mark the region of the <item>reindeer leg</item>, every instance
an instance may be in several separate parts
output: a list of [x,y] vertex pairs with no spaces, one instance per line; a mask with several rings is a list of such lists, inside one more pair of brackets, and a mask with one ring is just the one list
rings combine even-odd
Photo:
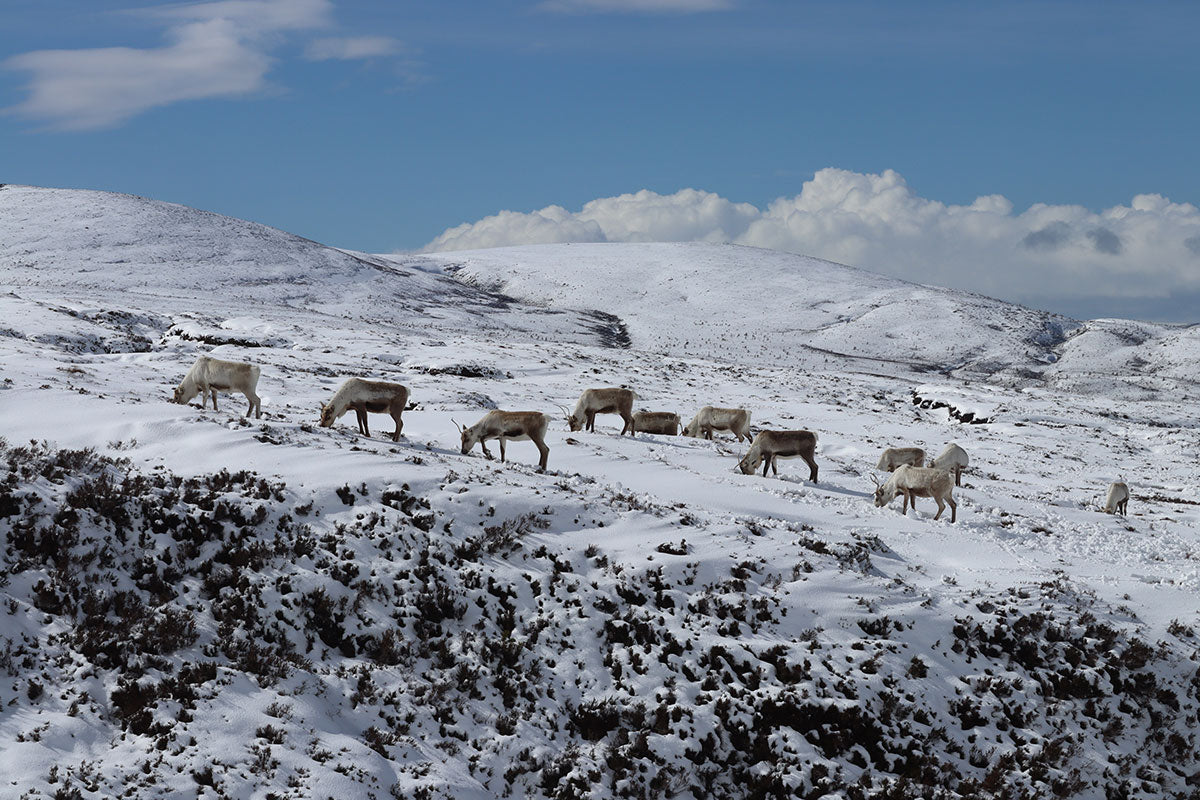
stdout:
[[961,478],[962,470],[961,466],[956,466],[955,471],[955,487],[961,487]]
[[620,435],[624,435],[628,431],[631,436],[635,435],[633,416],[622,414],[622,417],[625,424]]
[[398,442],[401,435],[403,424],[401,416],[402,412],[392,414],[396,427],[392,436],[393,442]]
[[[934,521],[938,520],[945,507],[945,504],[943,500],[940,496],[934,495],[934,498],[938,506],[938,510],[934,517]],[[952,513],[953,516],[953,510]]]
[[486,458],[491,460],[493,457],[489,451],[486,446],[486,442],[481,438],[480,441],[480,445]]
[[538,448],[540,456],[539,465],[539,469],[541,472],[545,472],[547,468],[549,449],[542,439],[535,439],[534,443]]
[[367,418],[367,413],[365,408],[355,408],[358,425],[361,434],[368,437],[370,436]]
[[501,456],[500,459],[503,464],[506,460],[506,439],[502,435],[499,439],[499,447]]
[[773,476],[778,477],[777,464],[777,455],[773,454],[770,458],[770,462]]
[[247,418],[252,411],[256,411],[256,418],[259,418],[260,414],[256,409],[260,408],[260,400],[256,395],[251,392],[246,393],[249,404],[246,414]]
[[817,483],[818,469],[816,462],[811,456],[804,454],[803,457],[810,468],[810,482]]
[[209,386],[209,391],[211,395],[213,410],[216,411],[218,410],[217,405],[217,392],[215,388]]
[[[902,489],[903,498],[903,508],[902,510],[904,515],[907,516],[908,506],[909,508],[910,496],[908,489]],[[913,507],[915,509],[915,503]]]
[[951,508],[951,523],[954,523],[956,520],[956,516],[957,504],[953,497],[948,495],[946,499]]

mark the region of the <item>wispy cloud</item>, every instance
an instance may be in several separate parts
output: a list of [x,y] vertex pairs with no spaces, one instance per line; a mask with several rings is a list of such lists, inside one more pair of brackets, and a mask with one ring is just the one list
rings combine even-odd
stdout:
[[294,31],[327,27],[333,23],[333,0],[214,0],[210,2],[180,3],[138,12],[147,16],[182,22],[198,22],[222,20],[234,23],[242,30],[251,33]]
[[1000,195],[982,196],[969,205],[948,205],[918,196],[898,173],[864,174],[826,168],[804,184],[799,195],[778,199],[762,209],[748,203],[736,203],[712,193],[688,189],[667,196],[648,191],[594,200],[575,213],[554,205],[531,213],[506,212],[449,229],[425,246],[424,251],[458,250],[521,244],[577,241],[596,242],[685,241],[730,242],[822,257],[916,281],[962,288],[1035,304],[1042,298],[1165,298],[1174,293],[1200,293],[1200,209],[1151,194],[1135,196],[1128,206],[1117,206],[1097,213],[1079,206],[1037,204],[1020,214]]
[[735,4],[734,0],[544,0],[539,7],[544,10],[565,13],[694,13],[727,10],[733,8]]
[[44,50],[16,56],[3,63],[6,68],[31,72],[28,99],[9,110],[25,117],[46,121],[52,129],[77,130],[110,127],[148,109],[184,100],[239,96],[263,90],[271,59],[262,51],[249,45],[228,20],[214,20],[181,26],[171,32],[172,43],[162,48],[140,49],[119,47],[81,50]]
[[[272,52],[291,35],[333,27],[333,4],[331,0],[218,0],[165,6],[134,13],[165,25],[165,45],[153,48],[114,47],[73,50],[43,50],[17,55],[0,63],[4,69],[29,73],[28,98],[4,111],[41,122],[56,130],[86,130],[112,127],[150,109],[188,100],[243,97],[269,89],[268,73],[277,62]],[[368,58],[398,52],[398,43],[385,37],[327,37],[310,42],[305,53],[313,60]]]
[[333,60],[355,60],[395,55],[401,51],[400,43],[393,38],[381,36],[364,36],[360,37],[336,37],[316,39],[308,44],[305,51],[306,58],[314,61]]

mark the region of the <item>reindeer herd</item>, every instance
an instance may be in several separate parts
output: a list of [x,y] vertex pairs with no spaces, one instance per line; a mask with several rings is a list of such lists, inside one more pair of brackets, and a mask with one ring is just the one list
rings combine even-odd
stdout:
[[[749,410],[705,406],[680,430],[680,416],[673,412],[632,411],[637,395],[627,388],[585,389],[571,413],[561,406],[571,431],[594,431],[596,414],[618,414],[624,422],[620,435],[644,433],[712,438],[714,431],[730,431],[739,442],[750,441],[749,450],[736,466],[744,475],[754,474],[761,464],[764,478],[769,469],[777,476],[777,458],[802,458],[810,468],[810,481],[817,482],[818,468],[815,459],[817,434],[806,430],[761,430],[751,439]],[[883,483],[873,476],[875,506],[887,506],[898,494],[903,496],[902,512],[905,516],[917,497],[933,498],[939,507],[933,519],[938,520],[948,504],[951,510],[950,523],[956,522],[957,503],[952,495],[970,461],[965,451],[955,443],[948,444],[935,459],[926,461],[926,451],[918,447],[886,448],[875,467],[892,474]],[[370,436],[367,413],[387,413],[396,422],[391,440],[398,441],[403,428],[402,414],[411,396],[407,387],[397,383],[350,378],[343,383],[328,403],[321,403],[319,426],[329,428],[348,411],[355,410],[360,434]],[[544,440],[552,418],[543,412],[492,410],[470,427],[454,422],[461,435],[461,454],[468,454],[478,443],[487,459],[493,458],[485,442],[498,439],[501,463],[506,460],[506,442],[531,440],[539,451],[539,471],[546,471],[550,449]],[[174,391],[173,402],[186,404],[199,394],[205,409],[210,396],[217,411],[217,390],[241,392],[250,402],[246,414],[261,418],[261,402],[256,392],[261,369],[254,365],[201,355]],[[1104,512],[1125,514],[1130,494],[1127,484],[1120,480],[1110,485]]]

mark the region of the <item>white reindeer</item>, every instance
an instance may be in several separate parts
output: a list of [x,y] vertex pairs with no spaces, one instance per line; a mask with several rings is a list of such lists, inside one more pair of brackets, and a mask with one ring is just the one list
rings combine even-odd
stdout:
[[461,451],[465,456],[478,442],[488,460],[493,457],[486,447],[486,441],[490,439],[499,439],[501,462],[506,461],[506,441],[511,440],[532,440],[540,452],[539,470],[544,472],[547,467],[549,449],[544,440],[551,419],[548,414],[534,411],[509,411],[493,410],[488,413],[478,422],[470,428],[454,423],[461,433]]
[[818,474],[818,467],[814,458],[818,435],[810,431],[804,430],[772,431],[763,430],[756,435],[747,453],[739,462],[738,466],[742,473],[748,475],[753,474],[761,462],[763,466],[763,476],[766,477],[769,465],[774,475],[778,476],[776,458],[803,458],[810,468],[810,481],[816,483]]
[[174,392],[173,403],[186,404],[198,394],[202,395],[202,409],[207,406],[208,396],[212,398],[213,410],[217,411],[217,391],[239,391],[250,401],[246,416],[253,410],[256,418],[261,418],[261,400],[255,392],[261,369],[253,364],[220,360],[207,355],[200,355]]
[[633,414],[635,432],[640,432],[671,435],[678,435],[681,423],[679,415],[673,412],[660,412],[638,411]]
[[684,436],[695,437],[702,436],[711,441],[713,430],[728,430],[734,433],[738,442],[745,440],[750,442],[751,436],[749,428],[751,412],[740,408],[734,409],[705,406],[695,415],[682,432]]
[[1109,514],[1118,513],[1125,515],[1127,512],[1127,506],[1130,494],[1128,485],[1122,481],[1118,481],[1110,484],[1105,506],[1104,511]]
[[893,500],[898,492],[904,495],[903,512],[906,516],[910,504],[915,508],[915,497],[933,497],[937,503],[939,509],[933,519],[937,520],[947,504],[951,507],[951,523],[956,521],[957,504],[951,495],[954,487],[953,478],[949,472],[943,470],[903,464],[896,469],[885,483],[880,485],[877,478],[872,477],[876,485],[874,500],[876,507],[884,507]]
[[877,464],[876,469],[892,472],[902,465],[922,466],[925,462],[926,452],[920,447],[901,447],[899,448],[889,448],[884,450]]
[[367,413],[389,413],[395,422],[395,430],[391,436],[394,441],[399,441],[403,425],[402,416],[409,398],[409,389],[401,384],[381,381],[374,381],[353,377],[344,382],[328,403],[321,403],[320,426],[326,428],[332,427],[337,420],[352,408],[356,413],[360,434],[370,437]]
[[599,413],[615,413],[620,415],[624,422],[621,434],[629,433],[634,435],[634,421],[632,409],[636,394],[631,390],[623,388],[614,387],[610,388],[587,389],[582,393],[573,412],[566,417],[571,431],[585,430],[594,432],[595,416]]
[[956,486],[961,486],[961,475],[970,463],[966,451],[955,443],[949,443],[936,458],[930,461],[927,466],[948,471],[954,475]]

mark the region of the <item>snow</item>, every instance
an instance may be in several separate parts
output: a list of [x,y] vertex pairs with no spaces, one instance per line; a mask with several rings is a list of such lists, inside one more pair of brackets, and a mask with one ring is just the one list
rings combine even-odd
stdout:
[[[248,573],[264,611],[261,631],[279,629],[307,664],[272,682],[240,666],[228,632],[212,610],[242,589],[203,586],[224,562],[179,579],[180,603],[197,615],[196,641],[158,659],[137,654],[119,668],[82,657],[66,640],[80,613],[45,610],[37,585],[58,580],[52,567],[17,557],[15,519],[0,518],[6,542],[0,639],[0,750],[7,765],[0,797],[53,795],[52,766],[91,796],[266,796],[415,796],[424,785],[456,797],[495,797],[512,768],[517,795],[540,796],[560,760],[562,782],[619,749],[613,733],[560,742],[566,711],[583,703],[685,707],[688,736],[653,735],[651,750],[679,796],[700,796],[686,750],[730,725],[724,714],[764,714],[774,700],[734,693],[727,713],[712,689],[679,677],[715,646],[730,651],[730,665],[782,645],[793,662],[809,652],[808,688],[847,708],[860,707],[827,687],[849,679],[875,699],[894,676],[919,706],[945,711],[984,669],[950,645],[960,618],[999,625],[993,606],[1092,618],[1161,648],[1160,687],[1183,687],[1195,672],[1195,641],[1177,632],[1200,621],[1200,435],[1195,424],[1197,329],[1117,320],[1077,321],[961,292],[913,284],[810,258],[734,246],[682,244],[552,245],[421,256],[351,254],[265,227],[173,205],[110,193],[0,187],[0,433],[12,448],[34,440],[130,460],[110,472],[196,478],[247,469],[283,486],[285,500],[265,502],[263,532],[303,522],[319,545]],[[801,461],[781,461],[779,478],[740,475],[733,438],[619,437],[619,418],[599,415],[596,433],[570,433],[558,410],[590,385],[634,387],[640,408],[692,414],[703,404],[751,408],[753,427],[818,431],[818,484]],[[882,448],[917,444],[933,455],[953,440],[970,453],[955,524],[934,520],[931,499],[907,516],[871,503],[873,467]],[[412,392],[400,443],[384,439],[391,421],[373,415],[374,438],[359,437],[349,415],[331,430],[316,427],[319,407],[349,375],[403,382]],[[551,412],[549,474],[538,474],[533,444],[513,442],[506,465],[461,452],[454,422],[470,424],[492,407]],[[241,420],[242,397],[222,395],[220,412],[167,402],[199,352],[260,365],[263,419]],[[132,675],[147,685],[203,660],[221,667],[198,701],[160,700],[151,717],[170,720],[170,734],[131,728],[112,698]],[[298,599],[316,590],[347,599],[345,627],[376,644],[390,624],[408,648],[432,641],[430,654],[383,660],[346,652],[291,623],[320,617]],[[1078,728],[1080,752],[1059,762],[1085,776],[1075,795],[1098,798],[1117,783],[1106,758],[1136,759],[1150,719],[1131,715],[1125,735]],[[796,721],[776,727],[781,765],[787,748],[853,782],[874,757],[815,743]],[[138,549],[199,562],[228,546],[212,540],[188,557],[167,532],[114,547],[116,585],[133,589]],[[418,578],[464,602],[436,634],[416,631],[430,607],[412,605]],[[61,478],[26,476],[5,491],[34,493],[51,509],[94,467]],[[486,659],[514,636],[526,645],[516,661],[544,671],[527,686]],[[1100,513],[1108,483],[1123,477],[1132,487],[1128,518]],[[449,555],[489,529],[518,537],[458,563]],[[1000,737],[1001,695],[978,693],[988,738]],[[781,703],[800,704],[797,683],[780,682],[781,665],[762,668]],[[948,744],[941,756],[967,776],[986,772]],[[1033,770],[1013,768],[1005,786],[1046,788]],[[789,785],[819,786],[816,772],[780,766]],[[1163,767],[1148,781],[1179,792],[1186,776]],[[1028,674],[995,655],[988,657],[996,681]],[[615,788],[588,780],[599,798],[639,786],[636,769]],[[443,659],[484,675],[474,694]],[[863,633],[883,616],[902,626],[881,637]],[[1032,713],[1042,742],[1057,736],[1052,719]],[[225,501],[251,509],[262,502],[228,488]],[[903,677],[915,654],[929,665],[927,677]],[[335,579],[348,563],[375,586]],[[111,541],[115,530],[95,520],[83,533]],[[953,725],[948,739],[965,750],[979,745]],[[654,642],[637,643],[637,624],[654,625]],[[667,634],[688,645],[679,653],[661,652]],[[840,673],[876,658],[879,672]],[[1160,730],[1188,727],[1182,711]],[[37,700],[28,696],[32,679],[47,687]],[[731,621],[757,605],[762,618]],[[449,559],[419,564],[422,551]]]

